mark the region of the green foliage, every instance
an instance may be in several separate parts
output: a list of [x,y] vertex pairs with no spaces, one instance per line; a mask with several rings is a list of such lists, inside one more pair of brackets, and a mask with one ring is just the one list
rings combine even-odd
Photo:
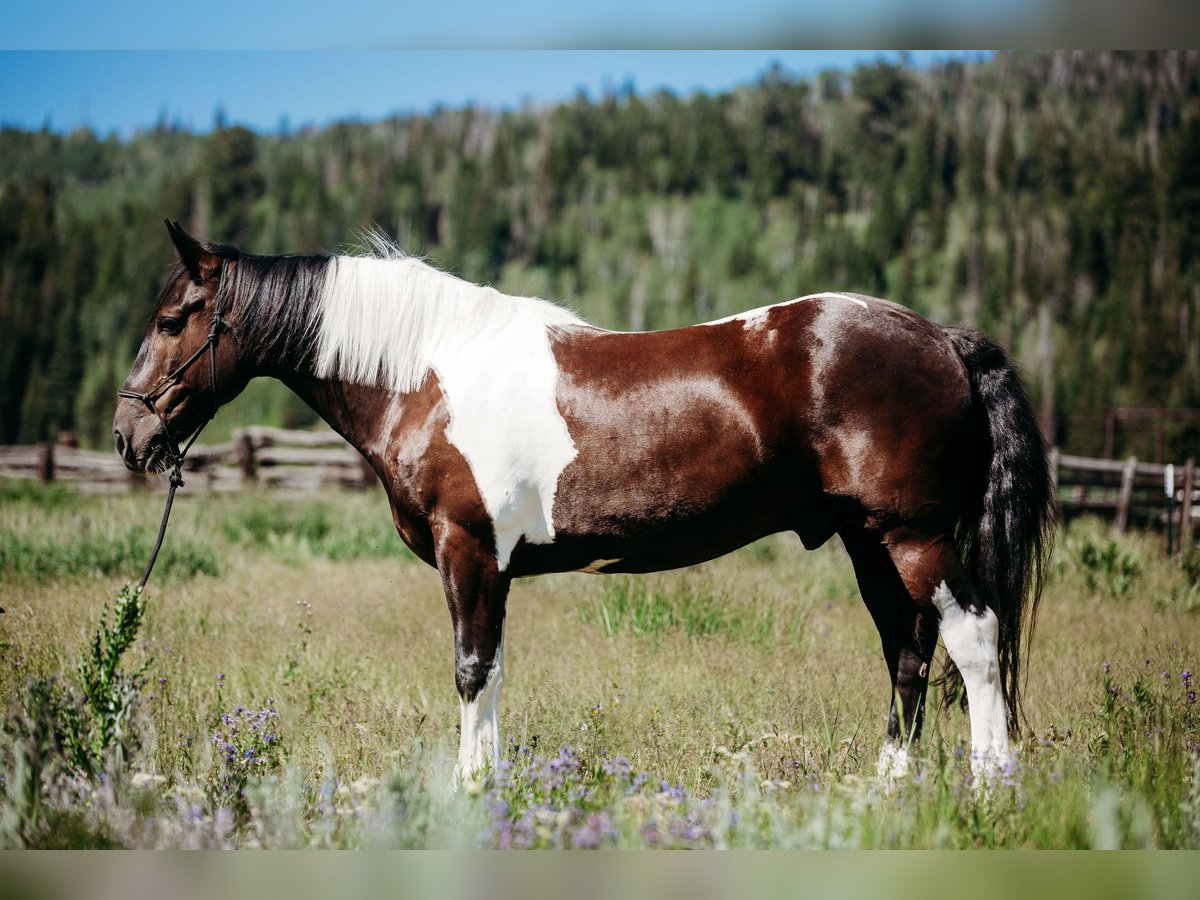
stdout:
[[62,707],[58,685],[49,679],[31,678],[26,680],[5,719],[3,728],[4,744],[0,751],[4,792],[0,815],[0,847],[27,846],[38,842],[50,813],[44,800],[44,785],[63,773],[65,759],[62,753],[63,720],[59,713]]
[[253,711],[238,705],[232,712],[223,712],[212,738],[214,751],[213,762],[205,786],[210,810],[230,810],[242,821],[250,814],[246,792],[248,785],[278,772],[284,755],[283,744],[279,733],[278,716],[273,700],[268,699],[262,708]]
[[127,652],[139,634],[145,612],[145,599],[129,585],[121,590],[111,609],[105,603],[98,627],[76,667],[74,682],[44,677],[29,677],[4,722],[5,746],[0,752],[0,773],[5,791],[0,809],[0,846],[104,846],[102,835],[94,833],[72,809],[79,787],[105,780],[111,786],[123,781],[142,741],[139,717],[139,694],[150,659],[131,672],[121,667]]
[[[1009,53],[922,70],[881,62],[807,81],[774,67],[755,83],[721,94],[639,96],[626,88],[529,111],[446,110],[372,123],[344,122],[295,134],[259,135],[221,123],[207,136],[162,127],[124,141],[90,134],[0,130],[0,346],[0,444],[43,439],[65,427],[96,446],[108,444],[113,392],[128,371],[170,252],[160,221],[165,211],[210,239],[240,241],[257,252],[313,251],[350,245],[357,230],[378,223],[404,246],[468,277],[509,291],[564,299],[600,326],[670,328],[822,289],[862,290],[890,295],[944,322],[976,324],[1005,342],[1031,373],[1036,400],[1049,395],[1059,416],[1093,416],[1109,405],[1200,405],[1200,318],[1189,311],[1200,266],[1194,173],[1200,153],[1200,62],[1194,52]],[[223,418],[299,424],[310,416],[280,384],[253,385]],[[1054,438],[1066,451],[1097,455],[1102,434],[1063,426]],[[1167,456],[1184,459],[1195,448],[1196,433],[1180,427],[1165,434]]]
[[[87,529],[67,539],[56,536],[6,534],[0,549],[0,569],[6,576],[36,579],[78,575],[115,575],[135,573],[145,566],[153,545],[153,525],[149,520],[145,526],[112,533]],[[219,568],[215,554],[207,547],[167,539],[155,568],[156,576],[166,578],[188,578],[200,575],[217,576]]]
[[60,509],[68,505],[76,499],[77,493],[69,486],[61,482],[54,482],[47,484],[37,481],[25,479],[0,479],[0,504],[26,504],[37,509]]
[[1174,605],[1180,610],[1190,612],[1200,610],[1200,550],[1192,549],[1181,556],[1180,567],[1184,577],[1183,583],[1173,590]]
[[607,586],[604,594],[592,607],[580,607],[579,614],[585,622],[599,626],[610,637],[622,631],[651,637],[678,630],[691,637],[721,635],[728,638],[752,641],[760,640],[774,629],[774,615],[771,609],[751,609],[739,604],[729,596],[716,591],[713,584],[700,581],[690,582],[680,590],[670,591],[643,578],[616,576]]
[[[383,559],[412,559],[411,553],[396,534],[389,515],[376,493],[362,501],[371,508],[370,515],[327,498],[273,498],[269,493],[245,492],[232,497],[196,499],[205,507],[205,521],[186,526],[188,501],[180,500],[155,568],[155,581],[180,581],[202,575],[214,578],[224,570],[221,558],[236,546],[294,561],[316,558],[332,560]],[[143,568],[152,549],[157,512],[139,497],[107,498],[79,494],[64,485],[43,486],[34,482],[0,480],[0,500],[6,501],[0,513],[0,575],[25,580],[72,577],[133,576]],[[135,516],[126,512],[133,506],[138,507]]]
[[102,770],[111,752],[117,754],[116,765],[123,766],[136,748],[138,739],[133,719],[137,707],[138,693],[144,682],[144,675],[152,660],[147,659],[134,671],[127,673],[120,668],[123,657],[138,635],[146,609],[146,598],[132,586],[126,586],[120,592],[113,606],[111,624],[107,603],[102,611],[98,628],[77,667],[78,684],[83,700],[83,716],[68,715],[66,732],[68,753],[78,768],[90,775]]
[[[1096,718],[1090,737],[1090,748],[1103,762],[1105,780],[1133,785],[1157,806],[1153,817],[1165,825],[1167,842],[1186,841],[1200,836],[1200,832],[1192,834],[1194,823],[1171,816],[1162,819],[1161,813],[1177,808],[1178,798],[1164,796],[1157,788],[1156,781],[1165,777],[1187,780],[1192,773],[1193,760],[1199,760],[1200,708],[1196,701],[1196,681],[1190,669],[1180,670],[1164,659],[1147,656],[1128,667],[1117,667],[1107,661]],[[1153,762],[1147,757],[1147,745],[1154,747]]]
[[1070,570],[1081,576],[1088,591],[1112,599],[1126,598],[1138,581],[1142,568],[1138,553],[1127,541],[1109,533],[1106,526],[1097,519],[1075,526],[1061,541],[1057,552],[1059,570]]
[[1136,580],[1140,567],[1137,559],[1120,548],[1114,540],[1100,544],[1087,541],[1080,547],[1079,563],[1084,572],[1087,586],[1092,590],[1103,588],[1110,596],[1119,597],[1126,595]]
[[[1097,602],[1081,568],[1057,565],[1044,599],[1027,694],[1033,733],[1022,739],[1018,760],[979,791],[970,779],[966,715],[934,703],[911,776],[887,788],[873,777],[889,687],[873,625],[857,597],[850,562],[833,546],[805,554],[794,539],[776,539],[692,571],[639,578],[566,575],[517,582],[510,610],[502,765],[478,791],[448,789],[459,710],[450,679],[448,633],[439,579],[425,567],[364,558],[341,562],[222,541],[223,526],[259,502],[288,500],[212,496],[197,526],[182,506],[178,537],[219,540],[225,570],[212,581],[165,592],[153,618],[129,591],[105,609],[77,661],[60,650],[95,613],[95,581],[0,582],[0,691],[10,711],[0,745],[0,847],[440,847],[1047,848],[1200,846],[1200,707],[1195,700],[1193,617],[1158,600],[1189,577],[1151,538],[1109,536],[1095,523],[1073,522],[1068,531],[1100,547],[1109,537],[1140,562],[1138,580],[1120,603]],[[327,523],[387,516],[382,500],[349,492],[322,499]],[[157,507],[157,497],[78,498],[83,513],[117,520]],[[63,513],[22,500],[20,513],[32,531]],[[112,743],[96,759],[93,722],[116,712]],[[138,639],[154,651],[153,678],[136,657]],[[248,708],[233,707],[229,697],[278,697]],[[600,642],[604,608],[621,623]],[[74,759],[78,745],[97,773],[88,778]],[[811,611],[811,628],[784,628]],[[53,592],[53,602],[33,602],[35,592]]]
[[1193,548],[1182,555],[1181,562],[1181,567],[1187,579],[1188,586],[1194,588],[1200,588],[1200,549]]
[[350,560],[364,558],[411,558],[411,554],[397,536],[388,517],[379,517],[354,520],[344,517],[335,520],[327,503],[320,501],[280,502],[261,497],[222,522],[221,529],[227,540],[235,544],[249,544],[289,558],[324,558],[332,560]]

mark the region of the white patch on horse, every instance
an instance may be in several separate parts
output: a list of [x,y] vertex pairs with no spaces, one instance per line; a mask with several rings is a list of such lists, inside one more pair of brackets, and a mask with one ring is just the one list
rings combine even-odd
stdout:
[[889,787],[897,781],[907,775],[909,763],[908,751],[906,746],[896,741],[887,740],[881,749],[877,764],[877,779],[884,787]]
[[436,372],[450,416],[447,437],[465,457],[493,525],[498,565],[503,572],[518,541],[546,544],[554,540],[552,512],[558,477],[578,452],[557,406],[558,368],[550,347],[555,331],[586,325],[570,311],[539,299],[511,296],[452,277],[377,241],[374,257],[339,257],[331,262],[323,296],[315,372],[319,378],[337,375],[362,383],[383,384],[400,393],[417,390],[431,371]]
[[451,415],[446,438],[460,450],[470,466],[485,507],[493,523],[497,563],[501,572],[508,566],[513,549],[521,539],[532,544],[550,544],[555,536],[552,513],[558,478],[578,452],[557,406],[558,371],[545,325],[519,316],[487,339],[464,343],[457,353],[444,352],[434,367]]
[[943,580],[932,596],[941,617],[939,628],[946,649],[962,676],[967,695],[972,739],[972,771],[977,774],[992,774],[1011,764],[1006,711],[1001,688],[998,655],[998,621],[994,611],[985,608],[981,614],[973,608],[964,611]]
[[498,721],[500,696],[503,682],[503,633],[497,647],[492,668],[481,691],[470,702],[460,698],[461,730],[459,755],[454,774],[456,783],[460,783],[471,794],[479,791],[488,768],[493,772],[499,768],[501,745]]
[[609,565],[621,562],[621,559],[597,559],[586,566],[575,571],[580,573],[593,574],[601,574],[600,570]]
[[842,292],[822,292],[792,299],[788,301],[753,309],[701,324],[708,326],[718,325],[736,321],[742,322],[744,329],[753,329],[762,327],[766,325],[771,311],[801,302],[822,299],[837,299],[850,301],[868,309],[868,305],[863,299],[851,296]]

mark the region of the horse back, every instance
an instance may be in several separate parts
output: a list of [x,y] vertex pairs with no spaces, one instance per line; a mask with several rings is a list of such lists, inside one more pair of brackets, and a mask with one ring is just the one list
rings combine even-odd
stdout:
[[[952,492],[941,486],[972,433],[970,391],[963,366],[939,327],[901,306],[857,295],[820,295],[700,326],[649,333],[618,333],[576,328],[558,335],[552,346],[558,370],[557,403],[577,452],[558,478],[553,516],[562,568],[581,556],[612,561],[603,571],[637,571],[708,559],[770,532],[795,529],[809,547],[822,543],[846,520],[940,510],[953,503]],[[638,560],[651,545],[655,559]]]

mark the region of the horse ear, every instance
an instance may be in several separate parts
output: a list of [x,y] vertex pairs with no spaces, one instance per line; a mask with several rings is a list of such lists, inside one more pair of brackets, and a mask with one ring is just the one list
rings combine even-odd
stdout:
[[194,283],[199,285],[218,268],[220,261],[216,255],[210,252],[197,240],[191,236],[176,222],[164,220],[166,227],[180,257]]

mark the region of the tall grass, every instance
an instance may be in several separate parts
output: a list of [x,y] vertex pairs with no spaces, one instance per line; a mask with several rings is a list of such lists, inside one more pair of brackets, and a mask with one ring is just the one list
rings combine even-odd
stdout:
[[389,520],[379,516],[357,521],[333,514],[330,504],[317,501],[284,501],[259,497],[255,504],[232,510],[221,522],[221,533],[230,544],[248,545],[275,553],[287,558],[320,557],[337,561],[364,558],[413,559],[412,554],[398,538]]
[[623,630],[646,638],[677,630],[691,637],[720,635],[726,639],[759,642],[776,631],[776,609],[766,605],[741,603],[710,579],[691,579],[681,582],[615,576],[607,580],[604,592],[593,604],[578,607],[581,621],[598,627],[610,638]]
[[[1200,847],[1200,729],[1196,701],[1198,615],[1185,601],[1196,580],[1149,536],[1113,536],[1096,523],[1073,526],[1059,546],[1031,659],[1028,734],[1016,765],[981,790],[969,780],[967,718],[935,701],[911,777],[889,788],[873,778],[890,693],[876,633],[860,601],[849,562],[835,545],[805,554],[794,541],[779,537],[691,570],[645,577],[553,576],[514,583],[506,627],[505,764],[479,795],[448,791],[457,716],[449,622],[436,573],[375,543],[393,537],[386,505],[378,495],[247,496],[183,496],[166,547],[212,550],[220,571],[153,581],[135,641],[101,643],[127,659],[98,669],[142,673],[121,728],[138,739],[91,770],[68,763],[61,696],[85,697],[91,676],[78,665],[123,618],[101,610],[142,560],[123,573],[63,566],[45,574],[5,574],[0,593],[0,691],[8,710],[1,771],[0,832],[6,845],[56,846],[821,847]],[[158,496],[99,498],[23,489],[0,507],[0,537],[56,545],[87,527],[102,535],[155,526]]]
[[[367,503],[373,515],[359,516],[353,504],[332,504],[305,498],[282,499],[259,491],[228,497],[204,497],[205,515],[188,520],[178,512],[155,569],[155,577],[176,580],[221,573],[220,558],[237,555],[248,548],[294,562],[314,558],[349,560],[365,558],[409,559],[413,557],[397,536],[388,516],[378,514],[377,503]],[[72,576],[132,576],[144,566],[153,544],[157,514],[150,508],[158,497],[81,497],[62,484],[41,485],[35,482],[0,482],[0,573],[11,578],[40,580]]]

